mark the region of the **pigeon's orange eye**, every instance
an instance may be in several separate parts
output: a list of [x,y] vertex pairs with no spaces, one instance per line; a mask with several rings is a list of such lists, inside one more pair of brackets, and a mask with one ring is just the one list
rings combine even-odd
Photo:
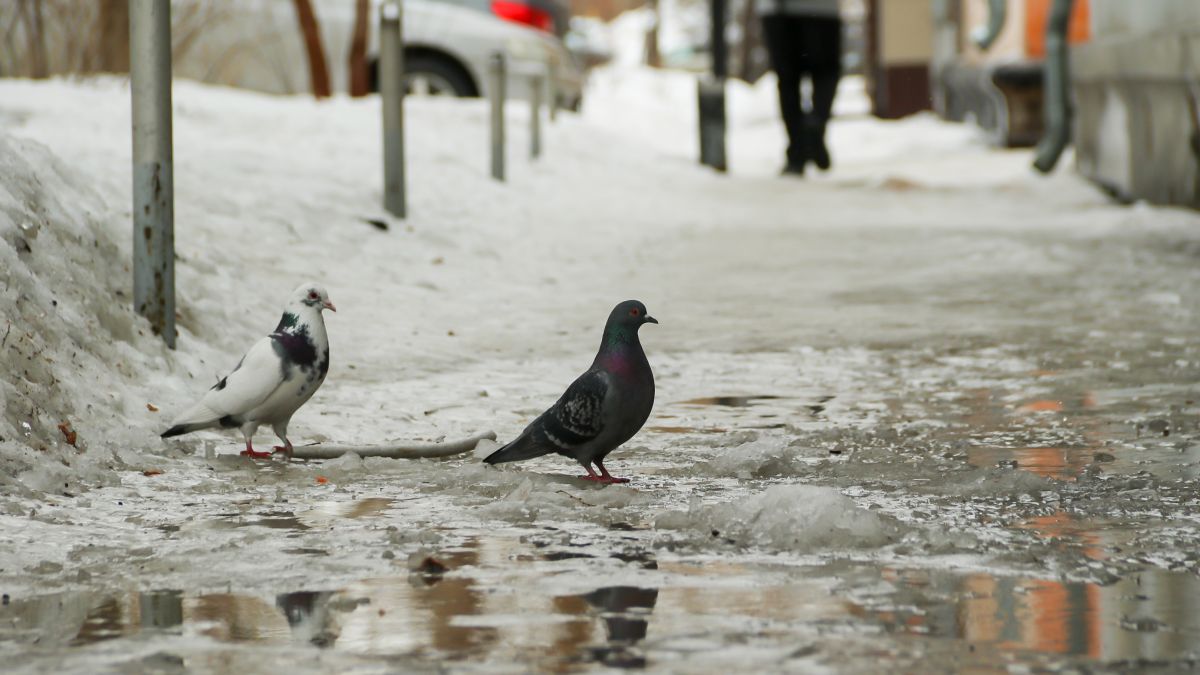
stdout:
[[630,310],[630,315],[633,316],[638,316],[640,311],[636,308]]

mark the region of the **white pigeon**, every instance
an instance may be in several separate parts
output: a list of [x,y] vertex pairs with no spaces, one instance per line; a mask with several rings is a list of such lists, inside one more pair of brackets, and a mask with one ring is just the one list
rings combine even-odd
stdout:
[[260,425],[268,424],[284,444],[273,449],[291,457],[293,447],[287,436],[287,426],[293,414],[309,400],[325,379],[329,366],[329,344],[322,313],[324,309],[336,310],[324,288],[317,284],[305,283],[293,292],[278,325],[271,334],[255,343],[228,375],[220,379],[204,396],[202,400],[178,416],[170,429],[160,435],[165,438],[210,428],[239,428],[245,438],[246,448],[240,455],[268,459],[272,453],[254,451],[251,438]]

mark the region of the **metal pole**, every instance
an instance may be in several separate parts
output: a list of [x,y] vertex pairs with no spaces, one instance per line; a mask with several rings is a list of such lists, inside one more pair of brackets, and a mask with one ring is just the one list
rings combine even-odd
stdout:
[[174,269],[173,182],[170,3],[166,0],[130,0],[130,53],[132,109],[133,238],[134,310],[148,318],[155,333],[161,335],[169,348],[176,347]]
[[490,59],[491,90],[491,173],[493,178],[500,181],[505,181],[505,134],[504,115],[506,75],[506,67],[504,55],[496,52]]
[[542,90],[544,85],[544,80],[542,74],[535,74],[530,77],[531,94],[530,99],[531,104],[530,113],[531,118],[530,135],[530,155],[532,159],[537,159],[542,155],[541,121]]
[[722,172],[727,171],[725,81],[728,73],[725,34],[725,0],[711,0],[711,20],[712,74],[710,78],[701,78],[698,88],[700,149],[700,162]]
[[984,51],[989,50],[992,45],[1001,33],[1007,20],[1007,2],[1003,0],[989,0],[988,4],[989,12],[987,24],[974,28],[971,32],[971,38],[978,48]]
[[1044,89],[1045,133],[1037,148],[1034,166],[1039,172],[1048,173],[1052,171],[1070,140],[1071,115],[1069,61],[1067,36],[1073,7],[1073,0],[1054,0],[1050,10],[1047,27]]
[[727,43],[725,38],[726,16],[726,0],[711,0],[711,22],[712,72],[715,78],[723,81],[728,75]]
[[700,152],[700,163],[722,172],[727,171],[726,144],[726,123],[725,80],[721,78],[706,77],[702,76],[698,85]]
[[401,3],[389,1],[380,7],[380,56],[379,85],[382,101],[384,180],[384,209],[396,217],[406,218],[406,192],[404,138],[404,74]]
[[557,112],[559,105],[558,83],[557,76],[556,59],[552,56],[547,63],[548,101],[550,123],[556,122],[557,118]]

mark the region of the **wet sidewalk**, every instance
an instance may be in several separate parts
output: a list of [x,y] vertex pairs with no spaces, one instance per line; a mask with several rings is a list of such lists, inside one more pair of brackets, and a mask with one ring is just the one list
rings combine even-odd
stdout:
[[[298,437],[367,443],[466,436],[488,426],[507,439],[544,408],[587,363],[599,335],[594,309],[636,295],[662,323],[641,332],[659,387],[648,426],[607,462],[630,485],[599,487],[575,479],[576,468],[555,456],[494,469],[469,456],[440,461],[254,462],[236,457],[237,440],[216,434],[163,445],[146,422],[146,445],[91,490],[5,499],[0,566],[0,658],[12,672],[577,672],[616,668],[668,672],[1000,672],[1189,669],[1200,659],[1200,426],[1200,215],[1112,203],[1067,172],[1042,180],[1027,174],[1028,153],[995,152],[925,118],[894,125],[859,119],[833,132],[870,138],[951,138],[943,145],[891,143],[907,155],[852,153],[828,176],[789,182],[768,169],[718,177],[658,156],[650,180],[601,147],[609,130],[564,122],[553,148],[569,161],[513,179],[534,201],[495,190],[386,238],[354,238],[300,221],[292,247],[353,292],[341,300],[331,380],[292,423]],[[343,189],[364,205],[374,196],[358,182],[321,174],[307,207],[323,217]],[[184,91],[192,137],[209,132],[208,92]],[[365,107],[302,112],[318,129],[330,114],[348,128],[378,117]],[[431,106],[413,114],[481,116],[482,109]],[[288,158],[264,152],[264,173],[291,171]],[[255,198],[285,203],[292,186],[275,186]],[[285,274],[266,254],[246,266]],[[370,154],[346,133],[347,154]],[[100,167],[97,149],[80,163]]]

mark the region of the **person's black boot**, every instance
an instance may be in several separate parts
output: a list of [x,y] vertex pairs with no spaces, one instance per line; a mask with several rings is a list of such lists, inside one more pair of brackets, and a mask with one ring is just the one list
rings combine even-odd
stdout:
[[800,132],[792,143],[789,144],[786,155],[786,163],[781,172],[782,175],[804,176],[806,164],[810,161],[810,154],[808,146],[809,140],[802,126]]
[[810,157],[819,170],[828,171],[831,167],[831,158],[824,139],[826,127],[825,121],[820,120],[809,120],[806,126],[806,143],[810,150]]
[[803,177],[805,170],[805,161],[799,161],[795,162],[789,159],[781,171],[781,175],[790,175],[799,177]]

